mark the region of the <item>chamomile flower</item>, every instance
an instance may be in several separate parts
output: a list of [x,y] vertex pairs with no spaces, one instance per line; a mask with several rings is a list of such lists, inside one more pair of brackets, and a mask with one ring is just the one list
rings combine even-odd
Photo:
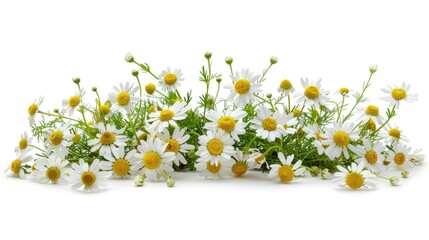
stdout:
[[269,176],[271,178],[279,178],[281,182],[286,183],[291,181],[295,177],[303,176],[301,175],[305,172],[305,168],[301,168],[302,160],[298,160],[295,164],[292,164],[293,158],[294,160],[294,155],[290,155],[285,158],[284,154],[280,152],[278,154],[279,161],[280,159],[281,164],[274,164],[270,165],[271,171],[270,169]]
[[403,82],[400,87],[395,85],[391,86],[392,85],[388,85],[387,88],[383,88],[382,91],[390,95],[380,98],[390,103],[389,105],[390,107],[394,106],[399,109],[400,102],[404,100],[411,103],[417,100],[417,94],[413,94],[409,93],[410,85]]
[[311,139],[309,138],[314,138],[313,144],[317,149],[319,155],[322,155],[324,152],[327,145],[323,145],[321,141],[326,140],[326,138],[322,137],[323,132],[317,124],[312,124],[314,125],[305,126],[303,129],[304,132],[307,133],[306,138]]
[[363,121],[363,123],[367,123],[371,120],[380,124],[382,124],[383,123],[385,119],[379,114],[379,109],[377,106],[373,105],[369,105],[365,108],[358,108],[358,113],[362,114],[360,115],[357,120],[359,121]]
[[123,109],[128,113],[130,113],[133,107],[133,106],[132,102],[140,100],[140,98],[133,95],[139,90],[138,86],[134,87],[134,84],[129,85],[131,84],[128,81],[126,84],[120,83],[120,87],[114,86],[114,90],[115,92],[110,93],[109,96],[109,101],[111,102],[112,106],[111,105],[112,111],[114,111],[119,109]]
[[294,93],[295,89],[292,84],[288,79],[285,79],[281,81],[279,86],[278,88],[278,92],[282,93],[285,96],[289,95],[290,93]]
[[136,154],[136,150],[130,150],[126,155],[124,146],[120,146],[119,148],[118,146],[118,151],[114,151],[110,154],[108,154],[104,155],[104,158],[108,161],[103,161],[102,164],[101,169],[105,171],[112,171],[112,177],[119,178],[127,178],[131,176],[135,175],[135,172],[131,170],[133,165],[135,161],[134,155]]
[[299,97],[297,100],[298,103],[301,102],[308,106],[313,106],[318,109],[321,105],[326,105],[326,102],[330,99],[326,96],[328,92],[321,89],[321,79],[320,79],[316,82],[311,81],[311,83],[307,78],[303,79],[301,77],[301,83],[304,89],[304,93],[299,93],[295,95]]
[[31,126],[35,125],[37,114],[41,104],[43,103],[43,97],[40,97],[40,98],[33,103],[32,103],[28,109],[28,114],[29,114],[28,118],[30,126]]
[[231,175],[231,168],[234,162],[229,159],[227,160],[220,159],[217,164],[215,164],[209,161],[210,162],[205,162],[200,159],[198,159],[196,164],[195,165],[196,170],[205,178],[212,179],[222,179]]
[[234,146],[233,148],[234,141],[229,135],[229,134],[222,130],[218,129],[219,130],[207,131],[207,134],[199,137],[199,145],[198,150],[196,153],[199,157],[198,162],[209,162],[212,164],[217,165],[221,160],[226,161],[230,159],[232,154],[234,154]]
[[85,92],[84,90],[81,90],[77,92],[74,95],[67,99],[63,99],[62,104],[63,102],[62,106],[65,107],[63,114],[67,113],[68,112],[70,116],[73,115],[76,108],[77,107],[81,104],[83,96],[84,96]]
[[230,134],[235,141],[239,141],[239,135],[245,134],[245,128],[247,124],[241,120],[248,114],[241,109],[237,109],[233,111],[228,109],[224,113],[220,113],[216,111],[212,110],[209,111],[206,116],[209,121],[206,123],[205,128],[208,129],[218,128]]
[[172,135],[171,136],[169,131],[166,127],[162,133],[158,133],[157,136],[158,137],[166,143],[168,144],[166,150],[166,152],[170,152],[174,153],[174,159],[173,161],[176,166],[180,166],[180,163],[185,164],[187,163],[187,161],[183,155],[189,151],[194,149],[194,146],[186,143],[189,140],[190,136],[189,134],[185,134],[185,130],[183,129],[175,128]]
[[18,146],[15,148],[15,152],[29,151],[33,148],[29,145],[31,145],[33,138],[28,136],[27,132],[24,132],[21,136]]
[[24,163],[28,163],[29,162],[34,158],[30,155],[28,155],[28,151],[21,151],[23,152],[19,152],[15,160],[12,161],[5,171],[5,173],[7,172],[11,172],[13,176],[18,176],[21,178],[25,178],[25,172],[23,167]]
[[149,118],[147,121],[152,124],[148,126],[148,130],[152,132],[161,132],[167,127],[170,125],[174,126],[175,128],[179,127],[175,121],[182,120],[186,118],[186,112],[189,108],[189,106],[187,106],[185,102],[176,102],[171,106],[161,111],[153,112],[149,114]]
[[380,137],[383,138],[385,143],[391,143],[408,142],[408,138],[404,135],[402,130],[401,130],[396,126],[392,127],[390,124],[386,124],[388,125],[384,127],[384,132],[382,132],[380,133]]
[[175,154],[172,152],[166,152],[168,144],[164,142],[158,138],[151,138],[147,141],[140,141],[140,145],[137,146],[138,152],[133,156],[139,160],[132,166],[131,170],[138,171],[142,169],[142,173],[152,180],[159,179],[162,175],[166,180],[168,176],[166,174],[174,171],[172,167],[172,161],[174,160]]
[[177,69],[176,68],[173,72],[168,66],[167,70],[163,70],[160,75],[159,79],[159,83],[163,91],[172,92],[174,91],[181,86],[180,82],[184,81],[184,78],[182,78],[182,74],[181,70]]
[[88,141],[88,145],[92,146],[91,151],[94,152],[99,150],[99,156],[111,155],[113,151],[114,155],[119,155],[118,150],[118,146],[125,146],[128,139],[125,135],[122,135],[125,129],[118,130],[115,126],[109,124],[105,125],[101,122],[97,124],[97,128],[99,131],[96,136],[96,138]]
[[231,100],[233,99],[237,106],[242,106],[247,104],[256,98],[253,94],[258,93],[263,91],[259,88],[263,85],[257,82],[260,76],[259,75],[253,76],[253,73],[248,70],[250,69],[243,69],[240,74],[237,70],[236,75],[231,75],[232,80],[234,85],[228,84],[224,87],[227,89],[231,89],[231,93],[227,98]]
[[35,175],[36,181],[43,183],[57,183],[62,184],[67,183],[66,176],[67,172],[65,168],[69,163],[67,160],[64,160],[55,154],[51,154],[48,158],[41,158],[35,166],[36,170],[34,171]]
[[247,160],[248,163],[250,168],[253,169],[257,169],[261,167],[262,165],[262,164],[266,163],[266,159],[264,154],[260,153],[258,150],[254,149],[250,149],[251,152]]
[[250,168],[248,162],[247,162],[250,156],[250,154],[245,154],[240,150],[237,148],[235,152],[232,156],[232,157],[235,161],[231,168],[232,173],[237,177],[243,176],[243,175],[247,173],[248,169]]
[[286,115],[276,112],[272,115],[269,109],[262,105],[259,109],[257,113],[257,117],[251,120],[252,124],[251,127],[256,130],[256,135],[268,140],[269,142],[273,141],[277,138],[280,138],[285,135],[294,133],[297,130],[291,127],[292,126],[298,123],[297,119],[293,117],[293,113]]
[[334,174],[335,178],[331,181],[337,182],[343,187],[348,187],[352,189],[358,189],[362,187],[367,188],[373,188],[375,185],[372,180],[375,176],[371,172],[367,170],[363,170],[364,168],[364,163],[363,161],[358,164],[352,162],[351,167],[345,168],[339,164],[337,167],[339,171]]
[[47,150],[46,154],[48,155],[53,151],[61,158],[66,158],[64,157],[68,155],[68,147],[72,144],[71,139],[73,138],[73,134],[70,133],[69,128],[70,124],[66,123],[56,129],[50,130],[44,136],[46,140],[44,144],[47,148]]
[[359,136],[359,132],[353,131],[354,125],[353,123],[347,123],[343,124],[342,122],[334,122],[332,127],[326,127],[326,134],[322,134],[322,137],[326,138],[326,140],[321,140],[322,144],[329,145],[325,151],[325,152],[330,159],[333,160],[338,157],[343,153],[346,159],[350,157],[348,149],[354,150],[354,146],[351,143],[351,141],[356,140]]
[[393,143],[393,151],[391,150],[387,150],[388,156],[386,160],[388,163],[389,161],[388,168],[395,168],[403,170],[405,170],[413,165],[410,160],[411,160],[411,153],[410,155],[411,148],[404,144],[401,144]]
[[417,164],[421,164],[424,160],[425,159],[425,155],[422,153],[422,149],[416,149],[411,155],[411,162],[417,165]]
[[71,165],[73,170],[69,172],[70,177],[69,178],[69,182],[73,185],[70,187],[74,190],[77,190],[83,187],[83,190],[89,192],[97,192],[101,190],[101,188],[106,186],[109,178],[111,174],[110,172],[106,172],[100,171],[101,167],[100,160],[96,159],[92,162],[90,166],[83,159],[79,159],[79,164],[73,163]]
[[368,139],[363,139],[363,146],[356,146],[355,148],[355,152],[359,157],[359,158],[355,160],[358,164],[362,162],[363,162],[363,166],[365,167],[372,172],[377,173],[382,172],[383,168],[384,155],[382,154],[385,149],[385,147],[381,142],[377,142],[373,143]]

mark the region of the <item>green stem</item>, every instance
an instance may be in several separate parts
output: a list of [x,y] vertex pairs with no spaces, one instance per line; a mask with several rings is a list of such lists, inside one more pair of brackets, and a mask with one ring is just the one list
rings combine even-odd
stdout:
[[142,87],[141,82],[138,76],[136,76],[137,81],[139,86],[139,92],[140,94],[139,95],[141,99],[142,96]]
[[263,154],[264,156],[269,153],[272,149],[277,149],[275,148],[282,150],[283,153],[283,149],[279,146],[277,145],[273,145],[275,146],[272,146],[266,150]]
[[34,148],[42,152],[43,154],[46,150],[40,148],[36,146],[31,144],[30,146],[29,144],[29,146]]
[[345,95],[343,95],[341,106],[338,113],[337,122],[341,121],[340,120],[341,115],[344,105],[345,99]]
[[370,73],[369,80],[368,78],[367,82],[364,82],[363,87],[362,93],[358,93],[358,95],[356,97],[356,101],[354,105],[350,111],[343,120],[343,123],[348,119],[350,118],[354,110],[357,106],[362,100],[365,92],[370,85],[370,83],[373,73]]

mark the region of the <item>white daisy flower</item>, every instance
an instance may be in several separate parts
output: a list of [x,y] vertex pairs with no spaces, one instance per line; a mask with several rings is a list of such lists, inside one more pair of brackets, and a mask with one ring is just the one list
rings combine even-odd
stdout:
[[425,159],[425,155],[422,153],[422,149],[416,149],[411,155],[411,159],[412,163],[417,164],[421,164],[424,160]]
[[245,133],[245,128],[247,124],[241,120],[248,114],[241,109],[237,109],[233,111],[228,109],[224,113],[220,113],[216,111],[212,110],[209,111],[206,116],[209,121],[206,123],[205,128],[210,130],[214,128],[218,128],[228,133],[232,136],[235,141],[240,141],[238,135],[241,135]]
[[184,78],[182,78],[182,73],[180,69],[175,69],[173,72],[168,66],[167,70],[163,70],[160,75],[159,79],[159,83],[163,91],[172,92],[174,91],[181,86],[180,82],[184,81]]
[[263,91],[259,88],[263,85],[257,82],[260,76],[259,75],[253,76],[253,73],[248,70],[250,69],[243,69],[240,74],[237,70],[236,75],[231,75],[232,80],[234,85],[228,84],[224,87],[227,89],[231,89],[231,93],[227,98],[231,100],[233,99],[237,106],[242,106],[247,104],[256,98],[253,94],[258,93]]
[[262,164],[266,163],[266,159],[264,155],[265,154],[260,153],[258,150],[254,149],[250,149],[251,153],[248,158],[247,161],[251,169],[259,169],[262,165]]
[[323,132],[317,124],[314,124],[304,127],[303,130],[306,134],[307,132],[306,138],[310,139],[312,138],[314,139],[313,144],[317,149],[319,155],[322,155],[324,152],[326,147],[328,147],[327,145],[323,145],[321,141],[325,140],[327,139],[321,136],[324,134]]
[[352,189],[358,189],[362,187],[367,188],[373,188],[375,185],[372,180],[375,176],[371,172],[367,170],[363,170],[364,168],[364,163],[363,161],[358,164],[352,163],[350,167],[346,168],[340,165],[337,166],[339,172],[336,172],[334,175],[336,178],[331,181],[335,182],[339,182],[340,186],[344,187],[348,187]]
[[81,104],[83,96],[84,96],[85,92],[84,90],[79,90],[81,91],[76,92],[74,96],[73,96],[68,99],[63,99],[62,104],[63,102],[62,106],[65,107],[65,108],[62,113],[64,114],[68,112],[70,117],[72,115],[73,115],[76,108],[77,107]]
[[388,150],[387,152],[388,156],[386,160],[389,163],[387,167],[391,169],[396,168],[401,170],[405,170],[408,168],[413,166],[412,162],[410,161],[412,157],[411,153],[410,155],[411,148],[404,144],[393,143],[393,152],[392,150]]
[[233,164],[233,160],[232,162],[231,159],[226,160],[222,159],[219,160],[217,164],[215,164],[209,161],[210,162],[205,162],[200,159],[198,159],[195,165],[196,170],[200,172],[200,175],[204,177],[204,178],[215,179],[222,179],[231,175],[231,168]]
[[179,127],[175,121],[182,120],[186,118],[186,112],[189,108],[189,106],[187,106],[185,102],[175,102],[173,105],[166,109],[161,111],[153,112],[149,115],[149,119],[146,121],[152,124],[150,125],[149,125],[147,129],[151,132],[161,132],[167,127],[170,125],[174,126],[175,128]]
[[18,153],[16,159],[12,161],[5,171],[5,173],[10,172],[14,176],[18,176],[21,178],[25,178],[25,172],[23,168],[23,164],[26,163],[27,163],[33,160],[33,157],[30,155],[28,155],[28,151],[23,151]]
[[269,109],[262,105],[259,109],[257,113],[257,117],[250,121],[254,124],[250,127],[256,130],[256,135],[269,141],[273,141],[277,138],[281,138],[282,136],[296,132],[296,129],[290,127],[298,123],[297,119],[293,117],[293,113],[286,115],[276,112],[272,115]]
[[37,114],[41,104],[43,103],[43,97],[41,97],[37,100],[35,100],[35,102],[31,104],[29,108],[28,107],[28,111],[29,117],[28,118],[30,126],[31,126],[35,125]]
[[109,100],[112,104],[111,108],[113,112],[114,111],[122,108],[123,109],[128,113],[130,113],[133,107],[133,106],[132,102],[137,101],[141,100],[140,99],[139,97],[133,96],[139,90],[138,86],[134,87],[134,84],[129,85],[131,84],[128,81],[126,84],[120,83],[120,87],[114,86],[114,88],[115,92],[110,93],[109,96]]
[[130,150],[126,155],[125,152],[124,146],[119,146],[117,151],[112,151],[112,153],[111,154],[107,154],[103,156],[107,161],[103,161],[102,164],[101,169],[105,171],[112,171],[112,177],[119,178],[127,178],[135,175],[135,172],[131,170],[133,165],[135,161],[134,155],[136,154],[136,150]]
[[325,145],[329,145],[325,151],[326,155],[332,160],[339,157],[343,153],[346,159],[350,157],[348,149],[355,150],[354,146],[350,144],[350,142],[359,138],[359,132],[353,131],[354,125],[353,123],[346,123],[344,124],[340,122],[334,122],[332,128],[326,127],[326,134],[322,134],[322,138],[323,137],[327,139],[320,142]]
[[295,91],[295,89],[292,84],[288,79],[285,79],[281,81],[279,86],[278,88],[278,92],[282,93],[285,96],[289,95],[290,93],[294,93]]
[[380,133],[380,137],[383,139],[386,144],[391,144],[397,142],[395,143],[404,142],[408,142],[408,138],[404,135],[402,130],[401,130],[396,126],[392,127],[390,124],[386,124],[388,125],[384,127],[384,132],[382,132]]
[[234,141],[229,135],[229,134],[222,130],[218,129],[219,130],[207,131],[207,134],[199,137],[199,145],[198,150],[195,154],[199,156],[198,162],[211,162],[211,164],[217,165],[221,160],[226,161],[230,159],[232,154],[234,154],[234,146],[233,148]]
[[326,96],[328,92],[321,89],[321,79],[314,83],[313,81],[310,82],[307,78],[303,79],[301,77],[301,83],[304,89],[304,92],[302,93],[295,94],[295,96],[299,97],[297,100],[298,103],[301,102],[306,105],[314,106],[315,108],[319,108],[321,104],[322,105],[326,105],[326,102],[330,99]]
[[65,168],[69,162],[59,157],[55,154],[51,154],[48,158],[43,158],[38,161],[35,166],[35,172],[34,170],[36,181],[43,183],[57,183],[62,184],[67,183],[66,176],[67,172]]
[[99,150],[99,156],[111,155],[112,151],[116,156],[119,155],[118,150],[119,145],[125,147],[128,139],[125,135],[120,135],[124,133],[125,128],[118,130],[115,126],[108,124],[106,126],[101,122],[96,125],[100,132],[96,134],[96,138],[88,141],[88,145],[92,146],[91,151],[94,152]]
[[143,168],[142,173],[152,180],[159,179],[162,175],[166,180],[168,176],[168,172],[173,172],[172,163],[174,159],[175,155],[173,152],[166,152],[168,144],[164,142],[158,138],[152,138],[147,141],[140,141],[140,145],[137,146],[138,152],[133,156],[139,160],[132,166],[131,170],[137,171]]
[[28,136],[27,132],[24,132],[21,136],[18,146],[18,147],[15,148],[15,152],[19,153],[20,152],[25,151],[29,151],[33,148],[29,145],[31,145],[33,138]]
[[100,171],[101,167],[101,162],[97,159],[95,159],[90,166],[83,159],[79,159],[79,164],[73,163],[71,165],[73,169],[69,174],[69,181],[72,185],[71,187],[74,191],[82,187],[84,191],[92,192],[96,192],[100,191],[102,187],[105,187],[110,176],[112,172],[106,172]]
[[294,154],[290,155],[285,158],[284,154],[280,152],[279,151],[278,156],[278,157],[282,165],[278,164],[274,164],[270,165],[271,170],[270,171],[268,176],[271,178],[279,178],[281,182],[286,183],[291,181],[295,177],[303,176],[301,175],[305,172],[305,168],[301,168],[302,161],[298,160],[295,164],[291,164],[294,158]]
[[70,126],[67,122],[57,129],[51,130],[49,130],[45,136],[44,136],[46,140],[44,144],[47,148],[46,154],[48,155],[53,151],[61,158],[66,158],[64,157],[68,155],[68,147],[72,144],[71,139],[73,138],[73,134],[71,134],[69,130]]
[[184,154],[186,154],[189,150],[193,150],[195,146],[185,143],[189,140],[190,136],[189,134],[185,134],[185,130],[183,129],[175,128],[172,135],[170,135],[170,133],[167,128],[165,128],[162,133],[158,133],[157,136],[158,137],[166,143],[168,144],[167,149],[166,147],[166,152],[171,152],[175,154],[174,157],[173,163],[177,166],[181,165],[180,164],[180,163],[185,164],[187,164],[187,161],[183,155]]
[[411,94],[409,93],[410,85],[403,82],[400,87],[393,85],[394,86],[389,85],[385,88],[381,89],[381,90],[386,93],[390,95],[388,96],[380,98],[390,103],[389,105],[390,107],[394,106],[399,109],[400,102],[404,100],[411,103],[417,100],[418,95],[416,94]]
[[250,154],[244,154],[240,149],[236,148],[236,150],[232,157],[235,161],[231,168],[232,173],[237,177],[243,176],[248,171],[249,167],[248,160],[250,156]]
[[372,105],[368,105],[366,108],[362,108],[358,107],[358,113],[362,114],[358,117],[357,121],[362,121],[363,123],[367,123],[371,120],[380,124],[384,124],[382,123],[386,120],[379,114],[379,108],[376,106]]
[[363,166],[365,167],[372,172],[377,173],[381,172],[384,168],[384,167],[383,163],[384,159],[383,151],[385,151],[385,147],[382,143],[378,142],[373,143],[368,139],[363,139],[363,146],[356,146],[355,151],[355,152],[359,157],[359,158],[355,160],[358,164],[362,162],[363,162]]

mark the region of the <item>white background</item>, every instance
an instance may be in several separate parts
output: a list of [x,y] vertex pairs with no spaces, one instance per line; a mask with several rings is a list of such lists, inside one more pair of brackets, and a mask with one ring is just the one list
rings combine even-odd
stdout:
[[[138,61],[148,62],[156,74],[168,66],[181,68],[187,81],[183,91],[192,88],[198,92],[204,87],[197,79],[205,51],[213,51],[214,68],[228,80],[228,69],[223,60],[225,56],[233,56],[235,69],[247,67],[258,73],[267,66],[269,57],[275,54],[280,59],[269,74],[265,89],[274,93],[280,80],[288,77],[299,90],[299,77],[322,78],[324,87],[332,91],[342,86],[357,89],[368,76],[368,66],[375,63],[379,66],[370,93],[371,102],[382,106],[380,88],[392,83],[399,84],[404,81],[412,85],[411,91],[420,93],[418,103],[401,105],[398,118],[394,120],[405,132],[414,148],[426,148],[427,127],[424,118],[428,102],[427,97],[429,38],[426,34],[429,17],[423,1],[281,1],[210,1],[14,1],[0,2],[0,65],[2,125],[0,169],[5,169],[14,157],[14,149],[22,132],[28,130],[27,107],[40,95],[46,96],[42,109],[50,110],[61,105],[61,100],[74,94],[75,87],[71,80],[75,76],[80,76],[89,98],[93,98],[90,88],[97,85],[102,96],[107,96],[113,85],[133,80],[130,72],[135,67],[122,60],[127,52],[132,52]],[[427,166],[411,170],[411,178],[402,181],[400,187],[392,188],[385,182],[379,182],[377,190],[355,192],[342,190],[329,182],[306,178],[292,184],[282,185],[254,173],[246,178],[215,182],[200,179],[197,175],[177,175],[177,187],[168,190],[164,183],[147,183],[140,189],[133,187],[131,181],[112,182],[109,189],[99,194],[83,194],[71,191],[68,186],[41,185],[0,175],[0,233],[5,239],[29,237],[37,239],[65,239],[109,237],[128,239],[155,237],[159,239],[174,238],[199,239],[259,238],[305,238],[360,239],[364,238],[403,239],[414,236],[425,236],[426,218],[429,213],[428,205]],[[143,82],[153,82],[149,75],[144,75]]]

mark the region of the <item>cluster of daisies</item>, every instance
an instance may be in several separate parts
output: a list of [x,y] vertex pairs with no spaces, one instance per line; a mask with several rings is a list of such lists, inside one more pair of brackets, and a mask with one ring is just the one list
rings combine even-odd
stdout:
[[[174,171],[198,171],[206,178],[242,177],[251,171],[259,171],[280,182],[287,183],[307,175],[332,180],[352,189],[373,187],[375,179],[384,179],[397,186],[400,177],[391,174],[400,171],[402,177],[407,177],[409,168],[422,162],[425,158],[420,150],[413,150],[407,144],[408,140],[397,126],[390,123],[403,101],[414,102],[418,96],[409,92],[410,85],[390,86],[381,90],[387,94],[382,99],[390,103],[385,116],[377,105],[368,104],[364,94],[370,84],[371,78],[377,70],[377,65],[370,66],[370,79],[365,82],[361,91],[351,91],[345,86],[332,95],[322,88],[321,80],[315,81],[301,78],[302,89],[286,78],[279,82],[277,96],[263,93],[261,87],[271,66],[277,63],[277,58],[272,57],[268,68],[258,75],[246,69],[234,72],[231,57],[225,59],[230,71],[230,77],[226,80],[212,71],[211,53],[205,53],[207,64],[200,72],[200,80],[206,87],[206,93],[202,95],[197,103],[191,103],[192,93],[181,96],[180,88],[185,80],[181,70],[168,68],[158,74],[153,73],[148,64],[138,63],[130,53],[125,57],[126,61],[137,65],[140,69],[131,71],[136,83],[122,83],[115,87],[106,99],[102,99],[96,87],[91,88],[96,97],[92,103],[86,101],[86,91],[81,87],[79,78],[72,79],[78,88],[74,95],[62,101],[62,108],[49,111],[42,111],[43,98],[36,99],[28,109],[28,118],[33,134],[23,133],[15,150],[17,155],[5,170],[13,175],[43,183],[70,184],[73,190],[98,191],[107,186],[107,180],[133,178],[135,185],[142,186],[146,178],[155,181],[164,179],[169,187],[174,186]],[[219,96],[221,84],[225,81],[224,87],[229,94],[223,98]],[[152,78],[143,86],[140,72]],[[215,96],[210,94],[214,84],[217,91]]]

